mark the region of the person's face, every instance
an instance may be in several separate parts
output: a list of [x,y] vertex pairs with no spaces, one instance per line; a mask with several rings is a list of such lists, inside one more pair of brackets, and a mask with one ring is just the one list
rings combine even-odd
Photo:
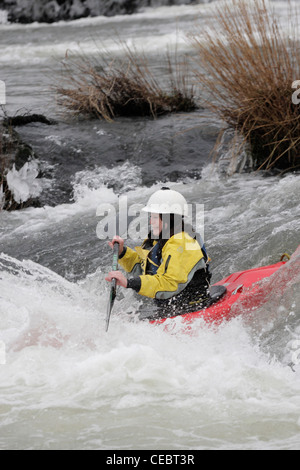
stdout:
[[159,236],[162,230],[163,223],[159,215],[160,214],[151,213],[150,218],[150,223],[152,230],[153,235],[157,237]]

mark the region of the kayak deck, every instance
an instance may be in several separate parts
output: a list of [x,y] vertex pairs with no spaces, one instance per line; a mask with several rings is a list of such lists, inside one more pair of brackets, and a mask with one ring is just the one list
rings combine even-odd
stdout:
[[[279,269],[286,262],[282,261],[272,265],[260,267],[234,273],[211,286],[224,286],[226,290],[225,294],[215,303],[208,307],[201,310],[183,314],[179,316],[183,321],[189,323],[198,318],[202,318],[209,323],[220,323],[224,320],[228,320],[234,316],[238,315],[238,313],[232,311],[234,304],[239,300],[243,301],[243,305],[252,308],[258,307],[263,301],[263,295],[252,295],[255,291],[255,284],[265,278],[267,278]],[[152,320],[149,323],[156,324],[160,324],[173,318],[178,318],[178,314],[177,316]]]

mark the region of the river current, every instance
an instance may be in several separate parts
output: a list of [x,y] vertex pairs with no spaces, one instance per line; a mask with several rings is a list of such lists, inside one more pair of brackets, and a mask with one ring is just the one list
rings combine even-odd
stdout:
[[[51,84],[58,78],[66,49],[94,53],[97,41],[117,53],[121,52],[113,39],[114,31],[129,44],[141,45],[163,79],[164,73],[160,53],[166,46],[176,44],[180,51],[189,52],[187,33],[204,23],[214,10],[214,3],[206,5],[181,6],[152,9],[127,17],[83,19],[68,23],[20,25],[0,24],[0,79],[6,82],[8,115],[25,111],[44,114],[56,120],[55,125],[31,124],[19,129],[20,134],[36,151],[45,177],[39,181],[43,206],[0,215],[0,449],[118,449],[122,450],[283,449],[300,450],[300,262],[299,241],[300,219],[300,176],[296,173],[273,177],[260,173],[243,173],[225,177],[209,157],[222,124],[202,110],[185,115],[166,116],[155,120],[123,118],[109,124],[98,120],[75,121],[62,115],[56,106]],[[293,256],[271,279],[264,282],[266,297],[263,305],[252,311],[241,310],[241,315],[215,329],[198,320],[188,335],[181,330],[179,316],[172,333],[144,322],[136,322],[133,315],[142,302],[132,291],[119,291],[112,314],[109,331],[105,333],[105,317],[109,291],[104,278],[111,265],[111,253],[106,240],[99,239],[99,206],[109,204],[118,212],[120,197],[126,197],[128,204],[144,204],[153,192],[166,184],[183,193],[189,202],[203,205],[204,236],[215,282],[234,272],[277,262],[284,252]],[[276,2],[277,14],[284,15],[286,2]],[[133,237],[127,240],[131,247],[140,241]]]

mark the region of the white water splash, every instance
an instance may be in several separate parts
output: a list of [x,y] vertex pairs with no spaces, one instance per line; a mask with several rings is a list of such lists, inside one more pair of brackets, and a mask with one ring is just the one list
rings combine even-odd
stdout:
[[61,277],[30,261],[20,262],[2,254],[0,284],[0,340],[6,343],[6,364],[0,366],[0,407],[1,411],[0,448],[45,449],[110,449],[112,445],[119,449],[281,449],[299,449],[300,385],[298,374],[263,352],[247,327],[240,316],[216,329],[209,327],[200,321],[195,324],[192,335],[168,334],[160,327],[130,321],[125,305],[134,307],[135,302],[131,293],[130,298],[116,301],[108,333],[104,332],[106,299],[107,293],[101,272],[80,285],[67,282]]
[[13,168],[8,172],[6,177],[9,190],[13,193],[14,199],[17,203],[22,203],[28,201],[29,199],[38,197],[41,193],[43,188],[41,179],[37,179],[39,173],[39,169],[37,161],[33,160],[25,163],[23,167],[18,171],[13,164]]

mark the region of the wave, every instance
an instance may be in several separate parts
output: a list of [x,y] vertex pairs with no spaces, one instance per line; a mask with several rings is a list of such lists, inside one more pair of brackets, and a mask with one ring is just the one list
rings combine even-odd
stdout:
[[[0,333],[0,338],[6,345],[8,350],[19,350],[33,345],[59,347],[67,342],[72,332],[74,341],[80,338],[80,342],[87,337],[81,330],[89,331],[87,319],[89,315],[95,321],[95,314],[91,300],[85,291],[78,285],[69,282],[52,271],[40,265],[29,260],[20,261],[1,253],[0,258],[0,282],[1,286],[0,305],[1,328]],[[75,322],[70,329],[71,322]]]
[[[92,349],[97,341],[98,333],[104,326],[105,313],[108,296],[108,289],[104,279],[103,266],[79,282],[70,282],[49,269],[29,260],[19,261],[5,254],[0,254],[0,314],[1,322],[0,339],[13,350],[18,350],[28,346],[60,347],[89,344]],[[257,283],[241,301],[237,302],[232,312],[233,317],[238,315],[243,326],[250,331],[254,342],[260,345],[262,350],[286,365],[290,365],[294,356],[295,341],[300,341],[300,313],[299,309],[300,275],[300,245],[289,261],[269,278]],[[134,316],[125,314],[134,313],[141,304],[131,291],[126,291],[116,302],[111,328],[115,329],[118,323],[129,325]],[[175,320],[167,320],[167,331],[172,331],[172,334],[186,335],[186,330],[181,326],[180,317]],[[190,339],[199,336],[201,329],[208,329],[206,323],[199,319],[193,326]],[[153,327],[149,325],[150,329],[160,329],[164,331],[164,326]],[[169,327],[169,322],[174,323],[174,329]],[[300,359],[292,365],[299,366]],[[228,327],[223,323],[221,330]],[[248,300],[251,296],[250,308]],[[134,325],[139,328],[135,320]]]
[[[160,447],[169,448],[263,448],[294,448],[298,447],[299,415],[299,386],[298,375],[272,357],[259,346],[256,338],[240,316],[214,330],[199,322],[193,335],[169,334],[162,329],[143,322],[135,323],[126,318],[126,308],[137,306],[132,297],[116,301],[109,331],[105,334],[104,321],[107,295],[100,281],[101,271],[81,283],[73,284],[32,261],[19,261],[6,255],[0,255],[0,340],[6,344],[6,364],[1,365],[0,403],[1,407],[0,448],[74,448],[74,441],[79,448],[111,448],[112,438],[119,449]],[[277,439],[268,439],[270,427],[276,431]],[[10,430],[14,432],[14,442],[9,442]],[[212,426],[218,428],[218,436],[211,432]],[[117,427],[112,416],[116,416],[119,423]],[[81,426],[74,425],[78,417]],[[228,434],[228,415],[231,422]],[[278,421],[285,426],[278,427]]]
[[300,302],[300,244],[297,249],[289,261],[278,270],[274,275],[255,286],[250,294],[256,299],[260,306],[258,309],[248,309],[245,301],[236,306],[243,312],[243,320],[248,324],[259,339],[260,347],[272,357],[276,357],[282,363],[300,371],[300,312],[299,308]]

